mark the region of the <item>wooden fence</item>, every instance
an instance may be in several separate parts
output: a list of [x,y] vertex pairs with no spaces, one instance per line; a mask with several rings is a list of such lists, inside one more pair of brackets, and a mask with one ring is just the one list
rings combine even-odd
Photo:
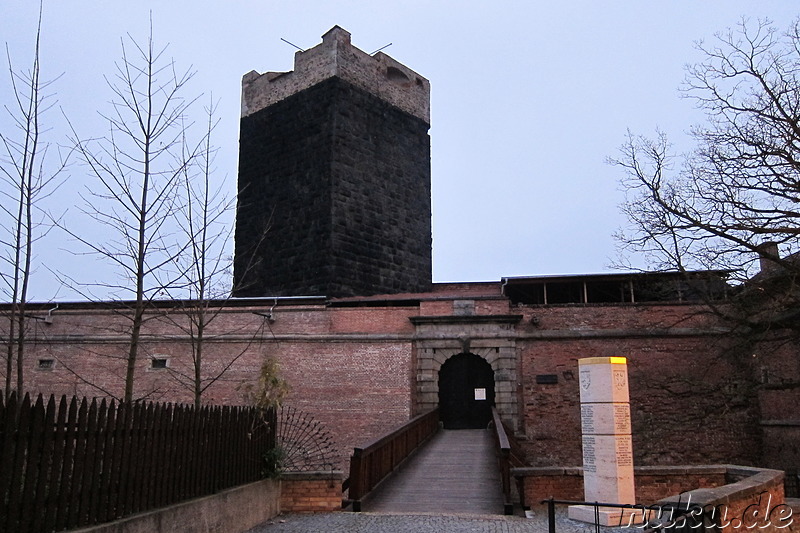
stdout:
[[513,514],[513,503],[511,497],[511,476],[510,471],[512,467],[523,467],[527,465],[524,451],[503,422],[496,407],[492,407],[492,423],[494,430],[494,439],[501,476],[504,499],[504,513],[508,515]]
[[361,510],[361,500],[382,480],[390,474],[407,458],[439,430],[439,407],[432,410],[417,416],[389,433],[360,448],[355,448],[350,461],[350,476],[344,483],[343,490],[345,486],[349,491],[348,499],[352,502],[352,509],[357,512]]
[[32,403],[28,395],[20,402],[14,394],[6,404],[0,397],[0,532],[35,533],[58,531],[112,521],[128,515],[161,507],[264,478],[264,453],[275,445],[275,415],[261,416],[254,408],[206,407],[197,410],[190,406],[144,403],[121,403],[62,397],[58,403],[52,395],[46,404],[41,395]]

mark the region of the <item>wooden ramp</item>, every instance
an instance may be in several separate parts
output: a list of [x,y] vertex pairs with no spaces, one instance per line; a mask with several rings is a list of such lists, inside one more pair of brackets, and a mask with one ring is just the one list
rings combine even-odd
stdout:
[[393,475],[379,486],[362,505],[362,510],[369,512],[401,513],[416,512],[490,514],[502,514],[504,509],[501,480],[494,448],[492,430],[441,430]]

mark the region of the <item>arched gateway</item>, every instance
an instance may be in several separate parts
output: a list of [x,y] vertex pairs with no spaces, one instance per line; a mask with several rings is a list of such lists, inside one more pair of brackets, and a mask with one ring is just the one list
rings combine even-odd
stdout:
[[490,364],[480,356],[470,353],[462,353],[451,357],[442,365],[439,371],[439,395],[440,417],[445,429],[479,429],[487,427],[491,419],[491,408],[494,404],[495,395],[494,378],[494,372]]
[[[448,315],[426,315],[409,317],[415,328],[415,338],[413,344],[413,359],[415,363],[415,390],[412,399],[412,413],[416,415],[437,407],[446,411],[442,419],[449,426],[447,410],[452,394],[471,395],[471,402],[484,402],[486,406],[483,412],[490,412],[491,406],[495,406],[501,418],[515,431],[519,430],[518,407],[519,403],[518,390],[516,328],[522,315],[494,315],[452,314]],[[485,373],[477,385],[462,381],[461,392],[447,392],[448,372],[457,374],[459,365],[475,366],[474,372]],[[487,401],[475,400],[476,389],[486,389]],[[475,303],[470,301],[460,301],[460,307]],[[440,386],[446,387],[444,392],[440,392]],[[446,369],[452,364],[453,370]]]

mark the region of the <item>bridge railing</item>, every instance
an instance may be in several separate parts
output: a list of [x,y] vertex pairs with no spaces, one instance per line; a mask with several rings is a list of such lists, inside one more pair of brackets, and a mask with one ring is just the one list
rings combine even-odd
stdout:
[[352,510],[358,512],[361,508],[361,501],[385,478],[391,473],[412,453],[439,430],[439,411],[438,407],[410,420],[406,423],[363,447],[355,448],[350,463],[350,476],[343,484],[349,489],[348,501],[353,503]]
[[510,471],[512,467],[526,466],[526,462],[524,452],[504,424],[496,408],[492,406],[492,413],[495,441],[501,475],[504,500],[504,513],[508,515],[513,514],[513,504],[511,496],[511,476]]

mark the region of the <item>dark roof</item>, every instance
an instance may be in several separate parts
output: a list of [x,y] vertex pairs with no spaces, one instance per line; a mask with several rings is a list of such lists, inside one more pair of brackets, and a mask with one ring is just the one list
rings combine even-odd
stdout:
[[729,288],[725,281],[731,272],[724,270],[707,270],[684,272],[636,272],[526,277],[508,277],[502,279],[502,291],[513,303],[537,305],[614,303],[692,302],[725,298]]

